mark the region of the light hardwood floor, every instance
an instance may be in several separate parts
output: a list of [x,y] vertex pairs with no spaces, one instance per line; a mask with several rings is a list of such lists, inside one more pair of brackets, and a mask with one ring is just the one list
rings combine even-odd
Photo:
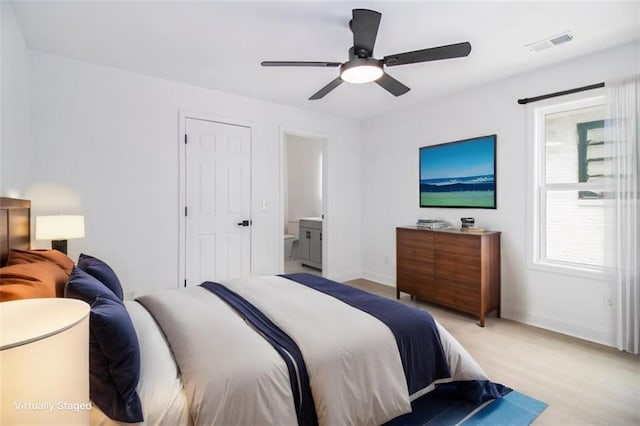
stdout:
[[[480,328],[472,317],[417,300],[403,294],[400,301],[428,310],[466,349],[475,359],[491,379],[544,402],[550,405],[535,421],[534,425],[640,425],[640,358],[611,348],[505,319],[498,319],[492,316],[486,319],[484,328]],[[365,280],[354,280],[345,283],[395,300],[395,288]]]
[[322,275],[322,271],[318,269],[302,265],[299,260],[295,259],[287,259],[284,263],[284,272],[288,274],[289,273],[297,273],[301,272],[308,273],[316,275]]

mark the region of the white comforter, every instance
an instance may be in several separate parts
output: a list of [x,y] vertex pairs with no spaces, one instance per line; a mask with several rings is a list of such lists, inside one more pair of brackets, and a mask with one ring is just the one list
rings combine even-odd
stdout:
[[411,410],[406,381],[396,341],[390,329],[377,319],[330,296],[281,277],[270,276],[241,279],[224,283],[227,287],[236,292],[255,305],[290,336],[299,346],[306,363],[312,392],[320,425],[378,425]]
[[[433,385],[409,396],[395,338],[386,325],[368,314],[353,308],[334,298],[281,277],[267,276],[241,279],[223,283],[263,311],[298,344],[305,359],[320,425],[377,425],[410,411],[410,401],[432,389]],[[142,297],[142,303],[149,309],[162,328],[180,370],[191,419],[195,425],[223,424],[246,425],[295,425],[296,418],[286,365],[272,347],[250,327],[227,305],[207,290],[200,287],[184,288]],[[487,380],[486,375],[455,339],[438,324],[441,340],[450,365],[451,377],[440,381],[461,380]],[[145,395],[141,394],[146,420],[153,419],[145,400]],[[155,349],[141,347],[141,353],[151,352]],[[182,422],[189,423],[182,412]]]

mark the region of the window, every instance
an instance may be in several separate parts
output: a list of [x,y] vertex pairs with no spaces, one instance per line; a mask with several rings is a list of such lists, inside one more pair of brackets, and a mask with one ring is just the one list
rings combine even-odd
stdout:
[[[598,120],[596,121],[586,122],[577,124],[578,137],[579,177],[579,182],[592,182],[597,179],[604,179],[604,173],[605,158],[604,149],[604,120]],[[582,199],[603,199],[603,192],[580,191],[578,196]]]
[[603,95],[586,99],[570,101],[554,99],[555,104],[533,106],[534,134],[534,187],[533,260],[536,265],[586,271],[601,271],[605,264],[605,238],[610,230],[605,220],[606,180],[609,164],[605,153],[606,147],[604,138],[605,100]]

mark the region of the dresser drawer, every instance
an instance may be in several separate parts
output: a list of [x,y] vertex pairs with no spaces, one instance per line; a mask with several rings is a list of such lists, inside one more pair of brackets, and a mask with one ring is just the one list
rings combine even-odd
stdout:
[[409,257],[399,257],[397,260],[397,268],[398,272],[410,274],[417,276],[426,277],[424,276],[432,277],[434,274],[434,263],[430,261],[423,259],[413,259]]
[[480,308],[480,299],[477,294],[467,293],[458,290],[454,288],[448,288],[445,286],[439,286],[431,297],[433,302],[461,311],[473,314],[476,314]]
[[399,232],[397,236],[397,258],[407,258],[416,260],[433,261],[433,237],[430,235],[420,235],[420,231],[410,232]]
[[398,247],[398,258],[403,258],[410,259],[418,261],[434,262],[434,252],[432,248],[418,247],[417,246],[405,245],[400,244]]
[[397,234],[397,243],[408,246],[428,249],[432,249],[433,247],[434,236],[430,233],[423,231],[413,231],[399,230]]
[[434,257],[434,264],[438,270],[445,270],[449,273],[455,273],[462,272],[465,274],[479,274],[481,270],[481,258],[478,256],[473,256],[465,254],[448,254],[438,251]]
[[481,247],[481,238],[476,235],[452,234],[452,235],[444,233],[435,236],[434,245],[434,249],[439,252],[465,255],[470,256],[479,256]]
[[470,282],[466,280],[460,280],[455,277],[450,276],[444,277],[440,276],[436,276],[436,282],[438,283],[438,287],[453,293],[467,294],[471,297],[476,298],[480,296],[480,287],[479,282]]
[[432,300],[433,297],[438,288],[432,277],[418,276],[407,273],[399,273],[397,277],[397,281],[396,285],[399,290],[420,298],[427,300]]

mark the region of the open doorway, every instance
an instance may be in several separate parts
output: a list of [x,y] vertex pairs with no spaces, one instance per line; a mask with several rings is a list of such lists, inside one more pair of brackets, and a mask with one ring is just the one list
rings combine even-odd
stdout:
[[323,173],[323,156],[325,139],[316,136],[304,135],[292,132],[285,132],[283,136],[283,190],[284,208],[283,223],[284,227],[283,244],[283,269],[285,273],[305,272],[322,275],[324,254],[324,220],[323,187],[324,178]]

